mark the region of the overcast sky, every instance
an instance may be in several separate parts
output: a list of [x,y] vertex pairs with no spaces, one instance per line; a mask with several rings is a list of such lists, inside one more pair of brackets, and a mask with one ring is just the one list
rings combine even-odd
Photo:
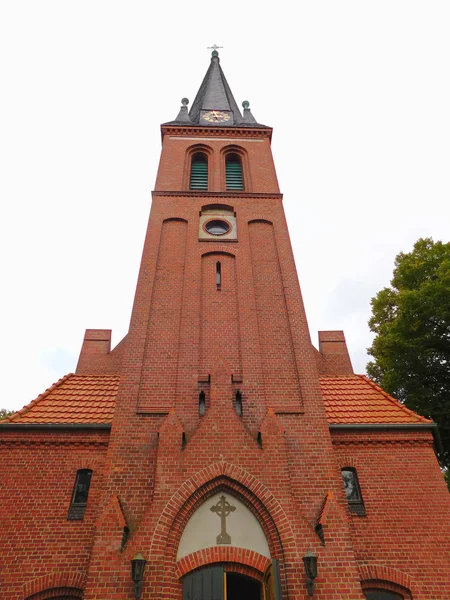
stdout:
[[364,372],[371,338],[367,324],[371,297],[389,283],[396,254],[409,250],[420,236],[449,241],[450,198],[450,4],[449,0],[305,1],[199,3],[189,2],[3,0],[0,4],[0,122],[1,280],[0,310],[2,407],[20,409],[64,374],[74,371],[85,328],[112,328],[115,345],[127,331],[160,150],[160,123],[176,118],[183,95],[193,100],[211,59],[207,45],[219,44],[222,67],[238,103],[248,99],[257,121],[274,127],[273,150],[313,342],[319,329],[344,329],[356,372]]

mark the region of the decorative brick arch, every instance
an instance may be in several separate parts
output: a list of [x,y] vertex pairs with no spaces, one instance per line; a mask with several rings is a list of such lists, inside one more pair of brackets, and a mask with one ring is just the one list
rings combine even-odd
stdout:
[[408,574],[389,566],[376,564],[367,564],[359,566],[359,570],[362,589],[378,588],[400,593],[404,595],[406,599],[410,599],[413,591],[413,583],[412,579]]
[[346,467],[351,467],[357,469],[358,467],[358,462],[356,458],[350,455],[342,455],[344,456],[339,456],[337,459],[337,463],[340,469],[342,469]]
[[249,166],[248,151],[243,147],[236,144],[229,144],[220,148],[221,168],[221,179],[222,189],[226,190],[225,179],[225,163],[227,155],[231,154],[235,154],[239,156],[241,162],[244,181],[244,191],[248,193],[252,191],[251,171]]
[[69,590],[72,596],[81,598],[83,589],[84,589],[87,575],[75,572],[54,572],[34,579],[24,584],[22,590],[23,596],[27,599],[32,597],[32,600],[40,600],[47,597],[52,598],[51,594],[55,588]]
[[218,203],[212,203],[201,206],[201,210],[202,212],[206,210],[214,210],[214,209],[233,212],[233,214],[235,210],[234,206],[228,204]]
[[243,565],[250,568],[252,572],[257,572],[262,575],[270,563],[271,560],[257,552],[242,548],[227,546],[217,546],[215,547],[202,549],[183,557],[177,562],[176,573],[178,578],[180,578],[189,572],[203,566],[215,563],[226,563],[230,565],[229,570],[234,570],[232,565]]
[[227,488],[236,494],[239,498],[253,513],[260,523],[266,536],[272,556],[282,557],[283,547],[287,544],[292,545],[294,541],[294,536],[289,522],[281,506],[267,487],[262,484],[258,479],[240,467],[229,463],[221,462],[208,466],[183,483],[178,490],[167,503],[159,519],[152,539],[151,550],[151,556],[164,554],[168,539],[179,540],[186,524],[193,512],[209,497],[215,494],[221,488]]
[[[283,509],[268,488],[252,475],[240,467],[229,463],[222,462],[213,464],[203,469],[182,484],[178,490],[166,504],[156,526],[152,539],[150,554],[154,563],[165,566],[158,577],[156,598],[161,597],[164,588],[164,598],[178,598],[181,582],[171,571],[170,565],[176,565],[176,554],[181,536],[188,521],[197,508],[220,490],[228,491],[237,497],[256,517],[262,528],[267,540],[271,556],[280,560],[282,587],[286,590],[284,566],[284,557],[286,550],[290,553],[289,562],[298,560],[295,539],[288,519]],[[240,567],[254,572],[253,577],[260,571],[253,565],[246,564]],[[227,561],[236,567],[239,563]],[[232,569],[241,573],[238,568]],[[218,562],[213,558],[212,562]]]
[[273,225],[273,221],[267,218],[261,216],[261,217],[251,219],[248,222],[249,225],[253,223],[265,223],[271,225]]
[[191,169],[191,164],[193,156],[197,153],[201,153],[206,155],[208,163],[208,189],[210,188],[211,180],[211,174],[213,170],[214,152],[211,146],[203,143],[192,145],[186,149],[184,166],[183,173],[183,190],[189,190],[190,173]]
[[44,590],[26,598],[25,600],[59,600],[60,598],[64,598],[64,600],[81,600],[83,595],[83,590],[78,588],[62,587],[53,588]]
[[188,223],[188,220],[182,217],[178,216],[173,216],[175,217],[170,217],[164,218],[162,222],[164,223],[173,221],[177,221],[181,222]]
[[235,253],[227,251],[219,250],[214,250],[210,251],[207,251],[202,253],[201,256],[220,255],[225,255],[235,258]]
[[76,471],[84,469],[89,469],[94,472],[100,469],[102,462],[99,458],[93,457],[81,457],[75,465]]
[[236,257],[239,253],[239,249],[234,247],[230,244],[226,244],[218,242],[210,242],[207,251],[203,247],[197,248],[197,255],[204,256],[212,254],[225,254]]

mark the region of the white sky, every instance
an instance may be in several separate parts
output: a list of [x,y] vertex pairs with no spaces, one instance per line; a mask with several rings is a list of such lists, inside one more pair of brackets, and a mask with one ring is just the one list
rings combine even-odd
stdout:
[[449,241],[450,197],[450,2],[446,0],[332,0],[206,3],[82,0],[33,1],[3,0],[0,5],[0,120],[1,283],[0,306],[2,407],[19,409],[63,375],[74,370],[85,328],[112,328],[114,345],[126,334],[160,150],[160,123],[176,118],[183,95],[192,101],[210,62],[210,44],[221,44],[221,63],[239,106],[247,98],[258,121],[274,127],[273,150],[312,336],[316,344],[318,329],[344,329],[356,372],[364,372],[371,338],[367,325],[372,295],[389,283],[396,253],[409,250],[420,236]]

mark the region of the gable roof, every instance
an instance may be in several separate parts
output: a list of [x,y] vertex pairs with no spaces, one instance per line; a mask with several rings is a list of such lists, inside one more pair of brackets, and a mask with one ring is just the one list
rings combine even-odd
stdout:
[[62,423],[110,423],[113,416],[119,381],[119,376],[80,375],[68,374],[54,384],[29,404],[16,413],[7,418],[4,422],[8,423]]
[[371,380],[363,375],[354,375],[352,376],[343,376],[321,377],[320,384],[328,420],[330,424],[369,424],[432,423],[432,421],[410,410],[383,390]]
[[[119,376],[85,375],[68,374],[25,407],[2,422],[15,424],[40,423],[66,424],[75,423],[88,424],[111,423],[113,417],[116,397],[119,384]],[[321,377],[320,384],[329,424],[424,424],[433,422],[410,410],[386,393],[378,386],[364,375]]]

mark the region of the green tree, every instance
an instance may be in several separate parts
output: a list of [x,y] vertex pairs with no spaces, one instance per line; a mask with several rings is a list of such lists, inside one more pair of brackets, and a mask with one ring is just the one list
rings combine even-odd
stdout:
[[6,409],[0,409],[0,420],[2,420],[6,418],[14,413],[14,411],[10,411]]
[[372,316],[369,322],[370,329],[377,335],[368,351],[375,359],[367,365],[367,373],[387,391],[411,409],[426,417],[433,419],[439,426],[443,449],[441,465],[448,468],[450,464],[450,244],[435,242],[430,238],[417,240],[411,253],[400,253],[396,258],[391,287],[382,289],[372,300]]

